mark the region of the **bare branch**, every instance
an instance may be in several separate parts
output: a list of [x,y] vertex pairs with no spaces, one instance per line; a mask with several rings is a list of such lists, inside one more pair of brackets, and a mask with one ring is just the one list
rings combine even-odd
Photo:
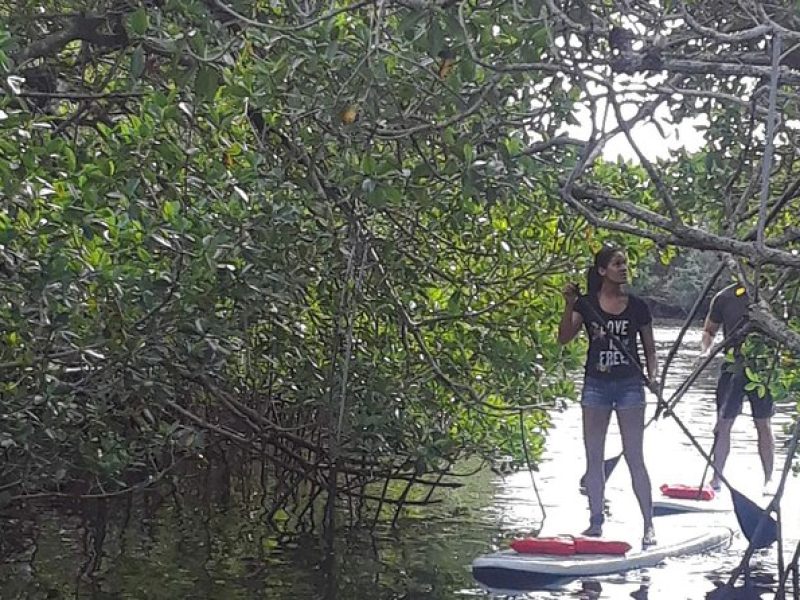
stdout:
[[14,57],[18,66],[35,59],[54,55],[72,41],[81,40],[101,48],[108,49],[122,48],[129,42],[127,34],[121,24],[118,32],[106,34],[99,32],[108,19],[104,16],[96,15],[79,15],[71,18],[65,28],[50,34],[24,48]]

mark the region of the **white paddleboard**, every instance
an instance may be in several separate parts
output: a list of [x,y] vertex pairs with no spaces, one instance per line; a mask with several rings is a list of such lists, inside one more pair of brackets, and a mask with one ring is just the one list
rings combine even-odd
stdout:
[[732,510],[731,500],[718,497],[706,501],[700,500],[678,499],[663,496],[653,501],[653,512],[655,516],[659,516],[671,514],[695,512],[726,512]]
[[731,529],[719,525],[707,528],[662,528],[656,535],[664,537],[659,544],[645,548],[637,544],[627,554],[620,556],[591,554],[567,556],[557,556],[521,554],[509,549],[477,557],[472,564],[472,571],[477,580],[493,587],[500,586],[541,585],[568,578],[602,575],[655,566],[670,557],[710,551],[728,545],[733,534]]

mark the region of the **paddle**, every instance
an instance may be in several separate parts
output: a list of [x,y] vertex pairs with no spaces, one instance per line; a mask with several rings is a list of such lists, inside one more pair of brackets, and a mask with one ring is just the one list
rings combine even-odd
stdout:
[[714,467],[712,459],[692,435],[680,418],[673,412],[668,413],[707,463],[711,465],[720,480],[730,491],[736,517],[742,531],[754,549],[765,548],[773,544],[778,538],[778,524],[767,512],[732,486],[725,476]]
[[[730,491],[737,520],[743,533],[753,548],[764,548],[771,545],[778,539],[778,526],[776,521],[763,509],[732,486],[722,473],[717,473],[720,479]],[[625,355],[632,365],[636,365],[641,376],[648,388],[653,387],[638,361],[623,342],[612,332],[608,331],[604,324],[604,319],[584,296],[580,296],[575,304],[582,303],[596,326],[600,327],[620,352]],[[665,412],[672,416],[676,423],[705,460],[717,472],[710,457],[695,439],[682,421],[670,409]],[[611,473],[619,460],[619,455],[605,462],[613,462],[609,470],[604,463],[604,472]],[[655,392],[659,408],[666,404],[659,393]]]

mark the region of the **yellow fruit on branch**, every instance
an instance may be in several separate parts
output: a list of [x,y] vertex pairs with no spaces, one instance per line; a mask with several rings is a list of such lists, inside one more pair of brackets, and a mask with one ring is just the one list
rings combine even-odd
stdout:
[[357,120],[358,116],[358,107],[352,104],[345,107],[340,114],[340,118],[343,124],[352,124]]

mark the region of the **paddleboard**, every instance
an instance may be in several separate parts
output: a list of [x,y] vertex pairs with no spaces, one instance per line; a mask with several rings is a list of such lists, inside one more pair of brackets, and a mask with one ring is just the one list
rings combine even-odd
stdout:
[[727,490],[716,491],[715,497],[710,500],[672,498],[662,494],[654,498],[653,506],[654,516],[659,516],[684,513],[705,512],[727,512],[733,509],[731,497]]
[[705,552],[726,546],[732,538],[733,531],[727,527],[715,526],[698,531],[698,528],[662,528],[662,532],[657,532],[665,538],[659,544],[645,548],[636,546],[626,554],[621,556],[591,554],[564,556],[521,554],[511,550],[505,550],[477,557],[472,564],[473,575],[480,583],[493,588],[508,588],[519,589],[552,585],[558,582],[580,577],[603,575],[654,566],[669,557]]
[[673,514],[696,512],[726,512],[732,510],[730,500],[717,497],[709,501],[670,498],[666,497],[662,497],[653,501],[653,512],[654,516],[663,516]]

